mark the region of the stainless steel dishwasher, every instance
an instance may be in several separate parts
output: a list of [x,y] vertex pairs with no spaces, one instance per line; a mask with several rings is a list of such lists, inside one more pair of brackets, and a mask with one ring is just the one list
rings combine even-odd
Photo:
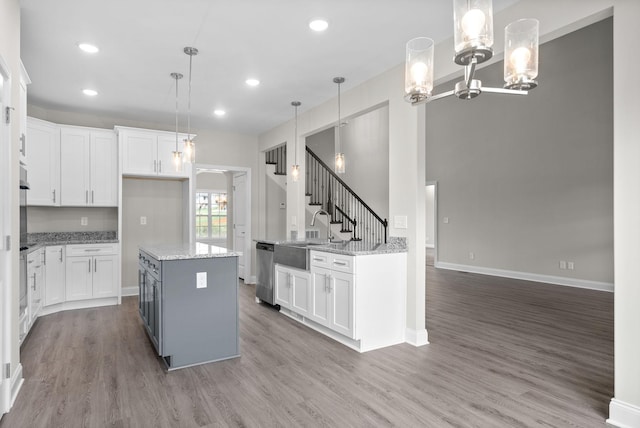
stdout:
[[256,298],[271,305],[274,305],[274,292],[273,288],[274,280],[274,265],[273,261],[274,251],[274,244],[265,242],[256,242],[257,266]]

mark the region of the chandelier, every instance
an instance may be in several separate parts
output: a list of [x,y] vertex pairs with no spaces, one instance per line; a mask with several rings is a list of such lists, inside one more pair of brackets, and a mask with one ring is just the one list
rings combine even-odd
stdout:
[[473,99],[483,92],[507,94],[526,95],[529,90],[537,87],[539,23],[536,19],[522,19],[505,26],[504,88],[483,87],[481,81],[475,78],[476,66],[493,57],[493,17],[491,0],[454,0],[454,41],[455,49],[454,62],[464,67],[464,79],[455,84],[454,89],[440,94],[432,95],[434,76],[434,41],[426,37],[419,37],[409,41],[406,46],[405,87],[405,100],[415,105],[454,95],[461,99]]

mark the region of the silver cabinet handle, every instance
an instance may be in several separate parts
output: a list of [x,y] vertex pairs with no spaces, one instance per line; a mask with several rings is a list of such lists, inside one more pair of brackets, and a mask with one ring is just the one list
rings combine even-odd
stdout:
[[158,162],[159,167],[158,168],[158,172],[161,173],[162,171],[162,162],[160,159]]
[[334,261],[334,265],[343,266],[347,266],[347,263],[343,262]]
[[95,249],[86,249],[83,251],[88,252],[96,252],[101,250],[97,248],[93,248]]
[[91,259],[89,259],[88,262],[88,272],[91,272]]
[[56,201],[56,191],[55,188],[52,192],[52,198],[54,204]]
[[154,172],[157,172],[157,162],[158,161],[154,160]]
[[60,259],[59,259],[62,264],[63,261],[63,251],[61,247],[60,252]]
[[20,139],[21,143],[21,147],[20,151],[25,157],[26,155],[26,135],[23,133],[22,132]]
[[89,201],[88,200],[88,190],[86,190],[85,193],[85,198],[87,205]]
[[94,259],[94,272],[97,272],[97,259]]
[[315,257],[314,256],[313,261],[323,261],[323,260],[322,258],[318,258]]
[[33,284],[32,288],[35,292],[36,290],[36,275],[34,272],[33,277]]
[[46,265],[46,251],[43,251],[43,264]]
[[94,192],[92,189],[91,194],[91,202],[93,205],[94,201]]

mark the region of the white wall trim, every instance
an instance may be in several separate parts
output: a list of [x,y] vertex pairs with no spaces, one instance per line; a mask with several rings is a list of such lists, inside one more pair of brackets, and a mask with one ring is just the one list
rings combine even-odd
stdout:
[[506,270],[479,266],[475,266],[435,261],[436,268],[474,273],[536,282],[595,290],[613,292],[614,290],[614,284],[610,283],[556,276]]
[[640,407],[612,398],[609,409],[609,418],[605,421],[609,426],[621,428],[629,428],[640,427]]
[[22,375],[23,369],[22,364],[18,363],[16,368],[11,378],[11,388],[10,409],[14,404],[18,394],[24,382],[24,379]]
[[406,328],[405,335],[405,341],[410,344],[414,346],[418,347],[429,344],[428,339],[428,333],[426,329],[417,330]]
[[122,287],[121,291],[121,295],[122,297],[129,296],[137,296],[139,293],[139,287],[137,286],[131,286],[127,287]]
[[428,242],[425,246],[426,248],[430,248],[431,249],[435,248],[435,244],[428,244]]
[[253,275],[248,278],[249,279],[245,278],[244,281],[245,285],[249,285],[253,284],[254,286],[257,282],[256,277],[257,276]]

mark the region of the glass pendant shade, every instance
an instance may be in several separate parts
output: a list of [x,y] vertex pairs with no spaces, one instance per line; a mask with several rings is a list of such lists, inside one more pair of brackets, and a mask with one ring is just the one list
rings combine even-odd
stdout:
[[293,182],[297,182],[299,177],[299,165],[295,164],[296,165],[292,165],[291,173],[292,177]]
[[180,172],[182,168],[182,153],[178,151],[173,151],[173,157],[174,167],[176,172]]
[[504,72],[505,88],[513,89],[526,90],[534,88],[537,86],[536,78],[538,74],[539,21],[535,19],[521,19],[510,24],[505,27],[505,47]]
[[194,163],[195,159],[195,144],[193,140],[194,139],[188,138],[184,140],[184,160],[185,162]]
[[460,65],[468,65],[475,56],[478,63],[480,63],[490,59],[492,55],[493,37],[493,25],[492,0],[454,0],[454,34],[455,56],[454,61]]
[[343,153],[336,153],[335,156],[335,172],[339,174],[341,174],[345,173],[345,158]]
[[415,102],[423,100],[431,96],[433,88],[434,74],[434,41],[426,37],[419,37],[411,40],[406,44],[405,83],[405,100]]

